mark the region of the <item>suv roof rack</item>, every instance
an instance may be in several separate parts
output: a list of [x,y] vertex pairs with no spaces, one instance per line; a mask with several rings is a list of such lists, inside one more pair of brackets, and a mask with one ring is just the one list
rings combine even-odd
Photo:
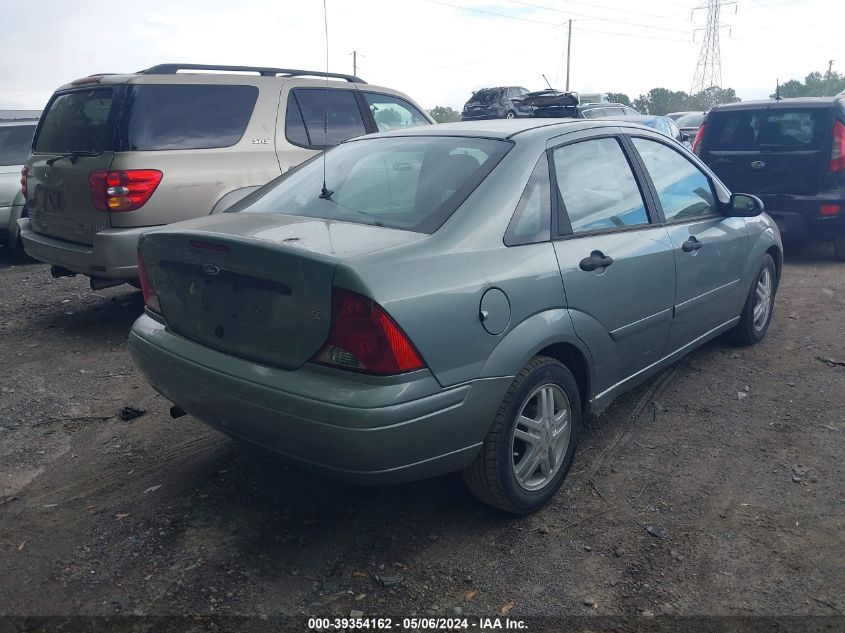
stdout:
[[342,79],[354,83],[367,83],[363,80],[352,75],[319,71],[265,67],[240,66],[228,65],[189,64],[169,63],[156,65],[140,72],[139,74],[149,74],[153,75],[174,74],[181,70],[225,71],[242,72],[258,72],[262,77],[289,76],[311,76]]

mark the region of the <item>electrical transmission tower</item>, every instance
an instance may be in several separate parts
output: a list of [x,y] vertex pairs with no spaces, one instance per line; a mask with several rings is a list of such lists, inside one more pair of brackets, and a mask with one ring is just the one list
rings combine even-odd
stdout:
[[[704,36],[690,94],[696,95],[710,88],[721,88],[722,79],[721,74],[720,43],[719,37],[720,29],[720,15],[721,7],[725,4],[735,4],[735,2],[726,2],[722,0],[707,0],[706,6],[696,7],[696,9],[707,9],[707,20],[704,29]],[[710,98],[715,101],[716,94],[712,94]],[[709,107],[716,103],[708,103]]]

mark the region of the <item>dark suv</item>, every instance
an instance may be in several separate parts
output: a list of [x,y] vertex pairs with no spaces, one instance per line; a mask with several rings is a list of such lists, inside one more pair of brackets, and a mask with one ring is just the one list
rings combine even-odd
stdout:
[[786,240],[805,239],[834,242],[837,260],[845,261],[845,95],[834,97],[802,98],[748,102],[717,106],[708,113],[695,139],[694,150],[731,190],[739,190],[755,194],[763,200],[767,212],[774,218]]
[[473,92],[472,96],[465,104],[461,115],[462,120],[498,119],[503,118],[511,119],[531,116],[531,109],[523,107],[512,100],[518,99],[529,92],[526,88],[514,86],[486,88]]

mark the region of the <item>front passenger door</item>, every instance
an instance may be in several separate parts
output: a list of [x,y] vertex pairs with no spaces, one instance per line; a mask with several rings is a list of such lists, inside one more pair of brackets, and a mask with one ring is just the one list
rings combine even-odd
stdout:
[[568,306],[576,333],[591,350],[596,371],[596,393],[601,394],[661,359],[670,329],[675,287],[673,248],[665,229],[654,222],[631,165],[618,138],[610,136],[579,141],[555,148],[552,153],[558,198],[558,237],[554,242]]
[[676,297],[675,312],[667,353],[671,353],[739,316],[747,289],[740,286],[740,278],[748,250],[748,237],[744,218],[725,217],[721,211],[712,183],[706,174],[680,151],[657,139],[633,137],[632,141],[645,167],[666,222],[666,227],[674,245],[676,274]]

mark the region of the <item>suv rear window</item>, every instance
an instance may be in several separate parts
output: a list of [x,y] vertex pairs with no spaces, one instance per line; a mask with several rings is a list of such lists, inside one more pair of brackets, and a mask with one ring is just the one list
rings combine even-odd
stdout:
[[129,87],[123,112],[119,144],[120,150],[174,150],[219,148],[232,146],[242,138],[251,117],[258,95],[258,88],[254,86],[237,85],[184,84],[180,85],[133,85]]
[[[275,213],[367,224],[428,233],[436,231],[492,169],[511,147],[511,142],[478,138],[438,137],[399,137],[357,140],[339,145],[266,186],[228,210],[249,213]],[[324,185],[331,195],[321,196]]]
[[799,108],[793,109],[778,108],[758,110],[738,110],[712,113],[708,125],[706,137],[707,150],[753,150],[768,148],[807,150],[820,149],[826,138],[830,133],[828,123],[829,110],[820,108]]
[[40,153],[65,153],[81,151],[97,152],[112,149],[114,140],[114,129],[112,120],[113,90],[109,88],[96,88],[58,94],[52,100],[42,118],[34,144],[34,151]]
[[29,152],[35,127],[35,123],[31,125],[20,125],[0,126],[0,166],[16,165],[20,165],[25,162]]

